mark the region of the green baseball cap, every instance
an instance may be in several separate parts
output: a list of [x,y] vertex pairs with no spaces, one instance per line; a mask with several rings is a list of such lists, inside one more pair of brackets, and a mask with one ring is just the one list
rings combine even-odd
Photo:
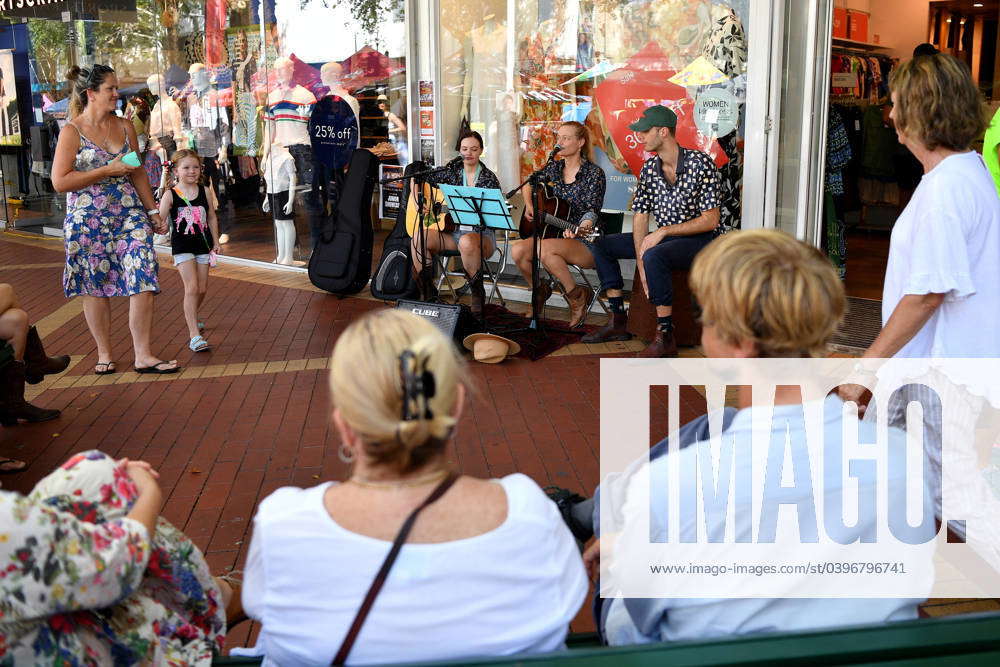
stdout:
[[654,105],[645,109],[641,118],[629,125],[630,129],[635,131],[644,132],[653,127],[661,127],[676,128],[677,116],[671,109],[661,105]]

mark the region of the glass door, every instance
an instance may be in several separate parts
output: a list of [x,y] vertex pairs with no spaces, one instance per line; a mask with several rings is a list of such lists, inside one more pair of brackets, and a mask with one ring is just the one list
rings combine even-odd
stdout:
[[822,183],[824,175],[829,65],[833,0],[815,0],[811,2],[784,0],[774,11],[772,29],[772,68],[768,121],[770,127],[768,176],[765,198],[765,226],[778,228],[814,245],[819,245],[822,207]]

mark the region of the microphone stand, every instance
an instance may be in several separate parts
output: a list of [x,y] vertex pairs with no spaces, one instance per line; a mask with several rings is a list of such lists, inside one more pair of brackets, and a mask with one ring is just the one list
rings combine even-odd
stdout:
[[536,336],[547,332],[579,335],[583,332],[545,326],[541,318],[540,308],[537,303],[537,295],[540,284],[540,255],[542,236],[544,230],[546,214],[541,205],[541,188],[544,176],[543,172],[553,162],[558,150],[558,146],[550,155],[547,163],[540,169],[533,172],[525,181],[504,195],[509,199],[524,187],[530,183],[534,208],[534,224],[532,238],[533,242],[531,296],[531,316],[527,327],[511,330],[506,333],[530,333]]
[[379,184],[384,184],[401,181],[412,180],[411,188],[416,187],[417,215],[417,222],[419,233],[419,244],[421,274],[418,278],[420,293],[420,300],[424,302],[430,302],[429,284],[425,284],[421,279],[432,266],[426,247],[426,240],[427,232],[424,222],[425,196],[423,187],[426,183],[426,177],[450,169],[446,164],[445,166],[432,169],[427,169],[409,174],[380,180]]

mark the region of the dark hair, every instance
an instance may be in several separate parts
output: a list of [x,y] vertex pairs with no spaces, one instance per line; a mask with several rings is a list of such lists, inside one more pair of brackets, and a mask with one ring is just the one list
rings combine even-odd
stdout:
[[928,56],[936,55],[939,51],[931,43],[922,43],[915,47],[913,53],[913,57]]
[[483,149],[484,148],[484,144],[482,136],[476,131],[468,130],[461,133],[458,139],[457,145],[457,149],[459,149],[462,141],[467,138],[475,138],[479,144],[480,148]]
[[66,74],[66,78],[71,86],[71,92],[69,104],[69,117],[72,118],[78,115],[85,109],[88,102],[87,90],[97,91],[109,74],[114,74],[114,70],[108,66],[100,64],[95,64],[89,69],[73,66]]

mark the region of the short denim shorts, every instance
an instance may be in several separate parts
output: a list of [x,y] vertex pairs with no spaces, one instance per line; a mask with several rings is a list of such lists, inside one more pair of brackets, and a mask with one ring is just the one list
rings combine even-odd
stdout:
[[182,253],[173,255],[173,258],[175,266],[187,261],[194,260],[199,264],[209,265],[211,256],[208,254],[202,254],[196,255],[192,253]]

